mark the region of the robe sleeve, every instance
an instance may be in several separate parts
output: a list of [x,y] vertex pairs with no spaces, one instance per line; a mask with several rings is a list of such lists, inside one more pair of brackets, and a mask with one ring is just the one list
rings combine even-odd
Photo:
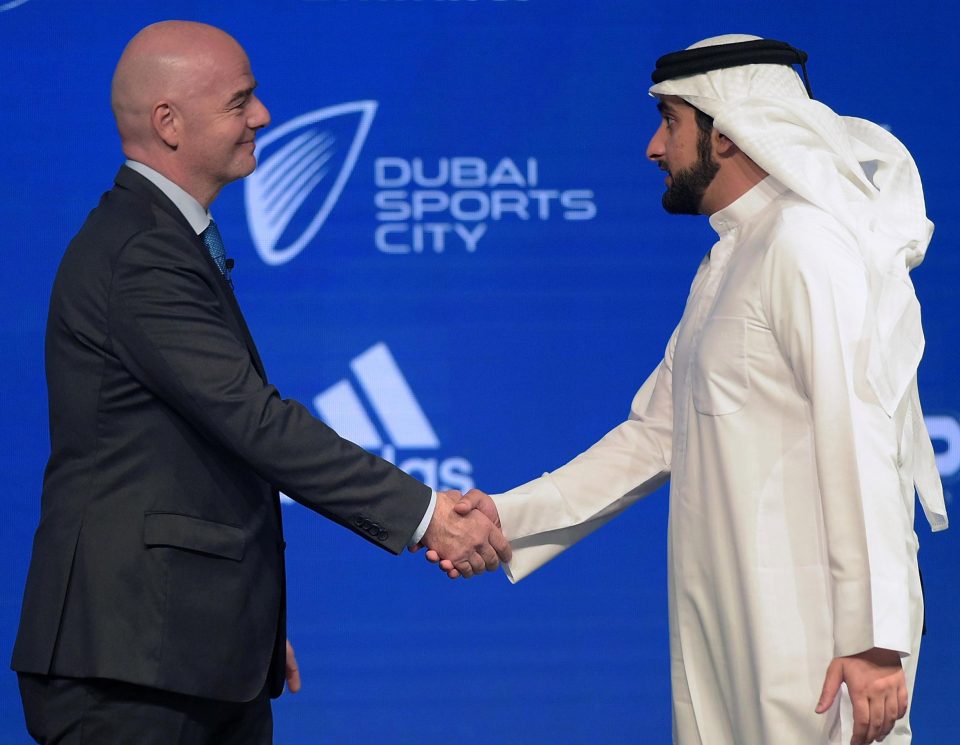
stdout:
[[635,394],[628,420],[620,424],[587,450],[562,467],[503,494],[493,495],[505,534],[513,547],[513,560],[503,568],[511,582],[517,582],[610,520],[642,497],[657,489],[669,479],[672,436],[672,358],[676,343],[676,330],[669,342],[664,359]]
[[829,567],[835,656],[847,656],[878,646],[908,654],[911,647],[909,584],[910,551],[915,551],[911,513],[906,508],[899,468],[901,464],[896,423],[879,403],[865,377],[872,318],[868,273],[856,242],[839,225],[804,225],[802,229],[781,231],[768,250],[763,287],[763,301],[774,336],[793,373],[799,392],[808,400],[823,528],[820,540],[824,541]]

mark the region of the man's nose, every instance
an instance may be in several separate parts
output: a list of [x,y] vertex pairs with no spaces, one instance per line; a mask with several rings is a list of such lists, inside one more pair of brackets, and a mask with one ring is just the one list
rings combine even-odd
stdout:
[[663,135],[665,126],[662,122],[649,141],[646,150],[646,157],[652,161],[657,161],[664,155]]
[[257,129],[265,127],[270,124],[271,118],[269,111],[260,99],[256,97],[251,110],[251,115],[249,119],[249,126],[253,129]]

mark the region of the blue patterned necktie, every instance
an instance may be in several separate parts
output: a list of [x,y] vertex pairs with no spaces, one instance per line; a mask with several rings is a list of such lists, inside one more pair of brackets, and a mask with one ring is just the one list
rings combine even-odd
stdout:
[[222,238],[215,222],[212,219],[207,228],[201,233],[201,237],[211,256],[222,274],[229,280],[227,272],[226,253]]

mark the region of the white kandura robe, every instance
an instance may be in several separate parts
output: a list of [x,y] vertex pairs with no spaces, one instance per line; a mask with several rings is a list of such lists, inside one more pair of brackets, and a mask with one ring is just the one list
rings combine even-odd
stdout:
[[[824,716],[813,713],[830,659],[878,647],[901,651],[911,692],[919,647],[922,615],[914,518],[914,481],[938,484],[929,440],[916,437],[919,407],[915,379],[892,418],[878,403],[864,377],[870,334],[867,274],[855,238],[833,218],[768,178],[710,220],[720,237],[697,273],[682,317],[661,363],[635,396],[630,418],[564,467],[494,498],[515,556],[506,571],[512,582],[519,580],[670,478],[669,557],[669,604],[674,740],[682,745],[805,745],[849,743],[852,727],[846,694]],[[908,718],[903,718],[885,742],[900,745],[911,740]]]

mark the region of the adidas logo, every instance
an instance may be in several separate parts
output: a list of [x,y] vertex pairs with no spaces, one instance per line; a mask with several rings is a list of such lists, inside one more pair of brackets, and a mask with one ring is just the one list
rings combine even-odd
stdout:
[[[364,351],[349,363],[354,380],[347,378],[336,383],[314,397],[313,404],[320,418],[343,437],[379,455],[436,490],[456,489],[465,492],[474,487],[472,464],[462,456],[440,457],[441,443],[387,345],[381,342]],[[398,458],[398,454],[409,450],[434,452]]]
[[[378,343],[351,361],[350,366],[383,428],[389,443],[398,448],[421,449],[436,449],[441,444],[385,343]],[[369,450],[379,450],[385,446],[384,440],[350,382],[342,380],[314,398],[313,403],[321,418],[343,437]]]

